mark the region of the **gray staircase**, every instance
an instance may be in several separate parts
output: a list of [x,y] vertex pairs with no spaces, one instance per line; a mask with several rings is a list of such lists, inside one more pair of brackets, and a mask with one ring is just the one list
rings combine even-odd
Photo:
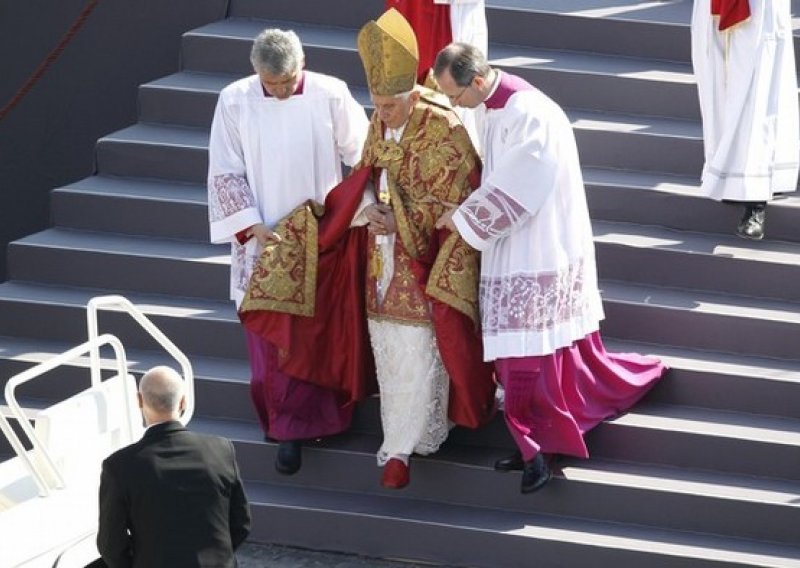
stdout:
[[[519,495],[519,473],[494,473],[491,463],[514,448],[500,415],[478,432],[456,428],[438,454],[413,460],[411,486],[400,492],[381,489],[374,454],[381,442],[378,399],[360,404],[351,433],[305,447],[303,468],[295,477],[278,476],[272,467],[276,445],[264,441],[249,402],[249,373],[242,330],[227,293],[228,250],[208,243],[205,178],[209,126],[219,90],[247,72],[251,38],[267,25],[296,29],[307,48],[307,67],[347,79],[358,101],[370,105],[354,41],[358,27],[381,12],[382,0],[232,0],[229,18],[184,34],[180,72],[140,86],[139,123],[104,137],[97,142],[97,175],[52,191],[52,228],[9,244],[8,281],[0,284],[0,377],[6,377],[86,339],[85,302],[96,294],[122,293],[140,307],[193,361],[197,382],[196,428],[234,439],[255,515],[252,540],[465,567],[800,567],[800,197],[787,196],[768,207],[767,239],[757,244],[732,237],[739,210],[696,196],[703,149],[698,107],[689,58],[689,0],[654,2],[591,0],[486,0],[493,62],[523,76],[562,104],[573,122],[584,167],[606,315],[602,328],[608,349],[660,355],[672,368],[669,374],[629,413],[600,425],[588,435],[591,460],[561,460],[552,483],[534,496]],[[102,313],[101,328],[123,337],[135,373],[164,361],[151,339],[120,314]],[[75,392],[87,380],[84,368],[62,369],[21,393],[31,403]]]

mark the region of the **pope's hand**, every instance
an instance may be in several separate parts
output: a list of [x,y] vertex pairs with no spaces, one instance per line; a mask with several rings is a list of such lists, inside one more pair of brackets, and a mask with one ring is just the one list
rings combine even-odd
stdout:
[[396,232],[396,221],[391,207],[385,204],[372,204],[365,209],[365,214],[370,222],[368,228],[370,233],[376,235],[388,235]]

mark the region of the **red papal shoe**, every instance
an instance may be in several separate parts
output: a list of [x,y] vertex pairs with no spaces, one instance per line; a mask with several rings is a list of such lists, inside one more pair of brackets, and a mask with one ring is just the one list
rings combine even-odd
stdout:
[[401,460],[397,458],[390,458],[384,467],[381,481],[381,485],[387,488],[400,489],[406,486],[410,481],[410,476],[409,467]]

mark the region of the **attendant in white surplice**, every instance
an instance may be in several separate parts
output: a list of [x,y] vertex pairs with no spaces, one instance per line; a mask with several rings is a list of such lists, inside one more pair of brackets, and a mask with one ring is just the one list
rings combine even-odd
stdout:
[[798,100],[790,0],[695,0],[692,21],[692,56],[702,112],[705,159],[701,188],[702,194],[717,200],[741,203],[745,211],[736,233],[745,238],[758,240],[764,237],[766,203],[776,194],[794,192],[797,184],[800,155],[800,129],[798,117]]
[[497,470],[523,469],[521,491],[526,494],[542,488],[552,476],[544,454],[564,454],[585,458],[589,456],[583,435],[601,421],[628,409],[656,383],[666,369],[658,360],[635,354],[606,353],[598,330],[603,311],[598,287],[592,231],[575,139],[568,117],[554,101],[519,77],[491,68],[482,54],[474,46],[458,43],[446,47],[437,57],[434,70],[438,84],[453,104],[479,109],[486,116],[480,121],[484,156],[481,186],[456,209],[452,209],[436,223],[456,231],[473,247],[481,252],[480,308],[485,360],[494,362],[496,374],[505,391],[505,421],[520,451],[495,463]]
[[[368,123],[365,112],[352,96],[345,83],[336,78],[305,70],[303,49],[295,32],[268,28],[255,39],[251,53],[251,62],[256,73],[229,85],[221,92],[212,124],[209,146],[208,198],[211,242],[231,242],[231,297],[239,307],[245,295],[254,266],[263,247],[280,239],[272,230],[276,222],[306,200],[322,203],[328,191],[342,180],[342,163],[352,166],[360,158]],[[246,330],[252,372],[251,396],[265,435],[280,442],[275,465],[279,473],[295,473],[301,464],[301,441],[338,433],[349,427],[353,409],[339,392],[288,376],[278,369],[278,349],[259,335]]]

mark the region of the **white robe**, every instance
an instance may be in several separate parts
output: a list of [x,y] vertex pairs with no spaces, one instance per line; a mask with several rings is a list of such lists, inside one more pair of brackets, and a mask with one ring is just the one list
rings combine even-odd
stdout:
[[232,242],[230,295],[238,306],[244,297],[260,248],[255,238],[240,246],[235,237],[237,233],[259,222],[271,227],[298,205],[309,198],[324,203],[325,196],[342,178],[342,161],[350,167],[359,160],[369,123],[364,110],[355,100],[343,81],[305,70],[303,93],[283,100],[265,96],[258,76],[254,75],[234,82],[221,91],[212,124],[209,145],[208,202],[210,222],[210,238],[213,243]]
[[451,35],[454,42],[460,42],[470,44],[478,48],[484,55],[488,55],[488,32],[484,0],[434,0],[434,4],[450,4]]
[[576,144],[570,122],[560,107],[538,90],[514,92],[503,109],[486,109],[483,127],[484,168],[482,185],[455,212],[453,220],[463,238],[472,246],[482,252],[481,267],[480,300],[485,360],[550,354],[598,329],[603,312],[597,281],[593,238]]
[[750,0],[751,18],[722,32],[718,30],[718,19],[710,14],[710,0],[695,0],[692,21],[692,58],[697,82],[703,121],[705,164],[702,176],[701,193],[716,200],[748,201],[752,202],[767,201],[776,193],[796,191],[800,154],[800,123],[798,119],[798,93],[793,42],[790,0]]

